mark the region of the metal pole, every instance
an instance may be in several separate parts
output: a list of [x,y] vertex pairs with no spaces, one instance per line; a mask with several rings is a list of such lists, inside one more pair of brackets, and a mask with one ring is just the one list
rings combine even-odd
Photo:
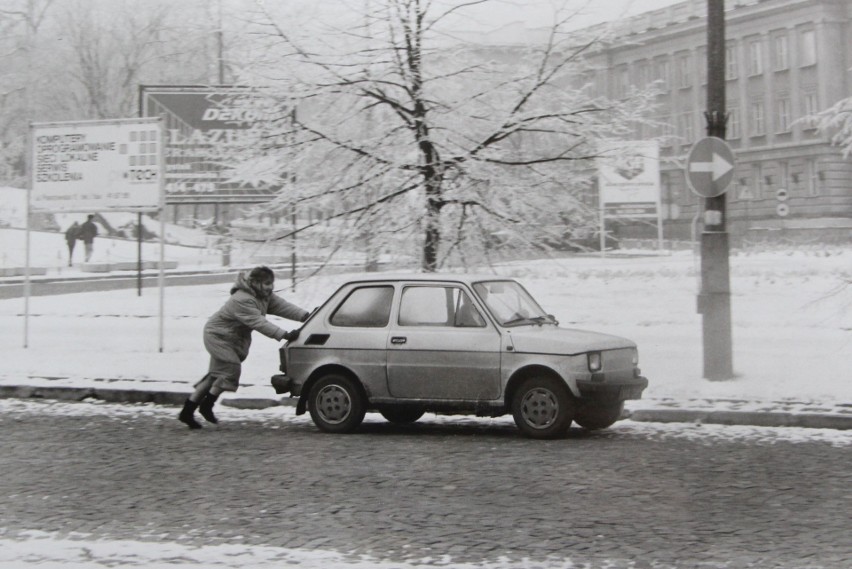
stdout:
[[165,219],[166,215],[165,192],[165,177],[166,173],[165,152],[165,133],[164,122],[161,116],[158,123],[160,134],[158,147],[159,157],[158,156],[160,170],[159,177],[159,192],[160,196],[159,201],[160,233],[160,268],[158,277],[159,295],[159,350],[161,354],[164,350],[164,304],[165,294],[164,290],[165,284],[164,276],[165,254]]
[[142,296],[142,214],[138,212],[137,217],[137,296]]
[[25,225],[26,229],[25,236],[25,269],[24,292],[24,332],[23,347],[28,349],[29,321],[29,303],[31,290],[30,273],[31,242],[30,237],[30,224],[31,196],[33,184],[33,162],[34,158],[33,139],[33,128],[31,122],[28,131],[26,156],[28,156],[26,178],[27,180]]
[[[296,232],[297,226],[297,217],[295,203],[293,199],[293,206],[291,211],[292,233],[291,266],[291,291],[296,292],[296,286],[297,256],[296,250],[297,242],[297,236]],[[294,136],[296,121],[296,109],[294,105],[291,114],[291,136]],[[291,198],[295,192],[296,175],[292,170],[289,177],[291,184]]]
[[[726,197],[723,192],[720,196],[705,199],[705,221],[701,244],[701,290],[698,303],[703,320],[704,377],[711,380],[723,380],[733,378],[731,323],[729,253],[729,237],[726,224]],[[726,53],[725,38],[724,0],[708,0],[707,43],[707,110],[705,114],[707,122],[707,134],[724,140],[726,131],[725,57]]]
[[[142,269],[143,265],[142,256],[142,216],[140,212],[137,215],[137,296],[141,297],[142,293]],[[141,84],[138,89],[137,112],[138,119],[144,117],[144,103],[143,99],[144,95],[144,88]],[[160,161],[161,168],[165,167],[163,163]]]

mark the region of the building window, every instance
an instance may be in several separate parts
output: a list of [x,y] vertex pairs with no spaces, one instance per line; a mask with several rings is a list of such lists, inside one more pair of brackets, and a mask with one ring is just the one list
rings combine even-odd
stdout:
[[640,87],[644,88],[651,82],[651,78],[649,64],[645,60],[637,65],[637,82]]
[[799,57],[801,66],[807,66],[816,64],[817,60],[816,38],[814,30],[803,30],[800,35],[800,44]]
[[803,111],[802,116],[804,119],[803,123],[806,129],[812,129],[816,128],[817,121],[814,117],[819,110],[817,94],[814,92],[808,92],[803,94]]
[[699,82],[702,86],[707,84],[707,52],[706,47],[700,47],[698,53],[698,72]]
[[660,88],[663,90],[668,90],[670,71],[670,65],[668,59],[660,59],[655,62],[655,75],[654,79],[660,83]]
[[750,136],[760,136],[765,134],[765,124],[764,105],[763,101],[753,101],[750,106],[750,116],[749,118]]
[[692,82],[691,75],[691,59],[689,55],[684,55],[677,58],[677,80],[679,88],[685,88],[690,87]]
[[807,191],[809,196],[816,196],[820,195],[820,176],[816,159],[808,159],[806,162],[806,175]]
[[728,122],[726,132],[726,138],[733,139],[739,139],[741,136],[741,128],[740,111],[737,107],[728,109]]
[[763,199],[763,169],[761,164],[757,163],[751,165],[751,172],[752,186],[754,189],[754,199]]
[[779,35],[774,38],[773,43],[774,48],[773,51],[773,69],[777,71],[785,70],[789,68],[788,39],[786,35]]
[[731,80],[736,79],[738,75],[737,54],[735,45],[726,47],[725,64],[725,80]]
[[624,66],[616,70],[615,77],[614,94],[616,98],[622,99],[627,97],[629,87],[630,83],[629,78],[629,71],[628,67]]
[[791,111],[790,113],[791,106],[790,99],[786,97],[780,97],[776,102],[776,132],[788,132],[790,128]]
[[778,185],[779,189],[785,189],[789,191],[789,163],[785,161],[780,161],[778,164]]
[[674,132],[674,128],[672,124],[672,118],[667,116],[661,119],[660,130],[661,135],[663,139],[662,144],[667,146],[671,146],[673,142]]
[[685,112],[678,116],[678,132],[685,142],[689,143],[695,140],[694,126],[691,112]]
[[762,52],[760,39],[748,43],[748,75],[751,76],[759,75],[763,73],[762,60]]

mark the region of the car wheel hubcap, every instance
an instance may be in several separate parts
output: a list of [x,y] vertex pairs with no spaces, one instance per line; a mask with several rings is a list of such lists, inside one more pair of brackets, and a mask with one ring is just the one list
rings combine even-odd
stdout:
[[316,398],[317,410],[324,421],[333,424],[338,424],[346,420],[350,413],[351,409],[351,400],[347,391],[337,385],[328,385],[320,390]]
[[559,413],[559,404],[554,394],[549,390],[542,388],[537,388],[529,391],[525,394],[521,403],[521,413],[524,420],[530,427],[537,429],[545,429],[554,423]]

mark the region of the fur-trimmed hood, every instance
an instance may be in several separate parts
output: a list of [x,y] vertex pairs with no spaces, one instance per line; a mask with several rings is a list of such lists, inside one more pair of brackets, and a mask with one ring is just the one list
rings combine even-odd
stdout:
[[251,285],[251,282],[248,275],[244,270],[238,273],[235,281],[230,290],[230,294],[232,295],[241,290],[250,294],[253,296],[257,296],[256,292]]

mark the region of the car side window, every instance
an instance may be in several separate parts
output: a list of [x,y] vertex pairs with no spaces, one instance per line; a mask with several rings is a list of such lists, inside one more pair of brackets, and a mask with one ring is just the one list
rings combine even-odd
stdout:
[[467,327],[485,327],[485,321],[465,292],[459,288],[448,286],[409,286],[404,289],[401,300],[399,318],[399,326],[444,326]]
[[351,292],[335,311],[330,320],[331,324],[335,326],[354,327],[384,327],[388,325],[394,290],[392,286],[370,286],[357,288]]
[[459,327],[485,327],[486,323],[483,317],[470,298],[464,291],[460,291],[456,304],[454,326]]

